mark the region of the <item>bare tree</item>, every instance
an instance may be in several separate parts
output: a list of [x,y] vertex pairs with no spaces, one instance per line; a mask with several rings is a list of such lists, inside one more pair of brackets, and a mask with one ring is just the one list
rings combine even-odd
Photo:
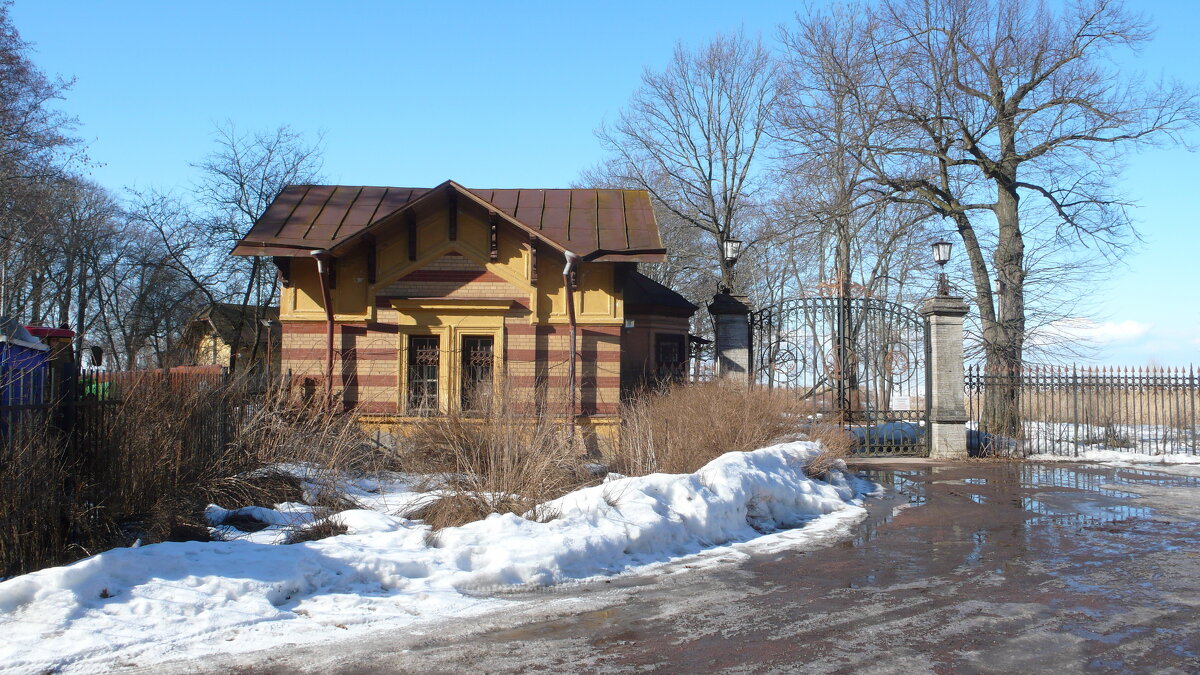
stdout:
[[[1132,233],[1125,200],[1113,186],[1121,155],[1133,146],[1166,141],[1183,142],[1183,134],[1197,124],[1197,101],[1195,91],[1175,83],[1147,83],[1141,78],[1116,71],[1109,58],[1138,47],[1151,37],[1147,25],[1114,0],[1082,0],[1057,10],[1028,0],[886,0],[869,9],[858,36],[845,34],[828,16],[802,19],[800,23],[824,23],[835,41],[861,39],[871,46],[870,71],[848,72],[843,81],[862,112],[881,121],[861,137],[862,161],[885,198],[920,205],[951,222],[964,243],[980,321],[985,359],[992,368],[1014,368],[1022,364],[1027,333],[1028,238],[1087,246],[1102,254],[1127,244]],[[995,429],[1014,431],[1002,422]]]
[[[638,266],[639,271],[654,280],[675,290],[694,302],[703,303],[719,283],[719,277],[714,277],[711,253],[707,251],[701,239],[704,232],[677,216],[671,208],[652,197],[651,203],[662,240],[667,252],[667,260],[662,263],[643,263]],[[638,183],[628,177],[620,161],[610,160],[582,172],[572,186],[580,188],[642,189]]]
[[694,53],[677,44],[672,62],[661,73],[648,70],[642,75],[642,85],[615,124],[602,126],[596,134],[615,159],[616,174],[623,184],[646,189],[673,217],[711,236],[710,250],[721,272],[721,286],[733,286],[732,271],[720,252],[721,241],[746,233],[746,216],[759,188],[761,149],[775,96],[772,58],[760,43],[739,35],[719,36]]
[[[207,212],[206,229],[214,245],[222,246],[226,252],[245,234],[286,186],[316,182],[321,167],[320,140],[310,145],[301,134],[284,125],[268,132],[242,133],[230,122],[216,129],[217,150],[195,166],[203,173],[197,197]],[[256,325],[261,317],[258,308],[274,300],[276,285],[274,270],[265,265],[262,257],[252,256],[247,264],[240,259],[228,264],[247,267],[239,270],[240,300],[241,309],[239,321]],[[231,348],[230,369],[234,371],[240,347],[241,331],[237,331]],[[251,354],[258,353],[260,331],[255,331],[255,344]]]
[[[1025,281],[1028,274],[1022,197],[1031,197],[1058,216],[1050,222],[1055,237],[1104,249],[1122,246],[1131,232],[1126,200],[1112,186],[1122,153],[1131,145],[1170,140],[1182,142],[1182,133],[1197,123],[1196,92],[1180,85],[1147,85],[1140,79],[1115,73],[1107,60],[1116,50],[1136,48],[1151,37],[1146,24],[1112,0],[1088,0],[1057,13],[1028,1],[963,0],[899,0],[885,3],[879,10],[885,37],[895,50],[888,78],[890,123],[904,133],[885,145],[874,147],[883,184],[895,194],[917,199],[953,220],[964,241],[975,285],[975,302],[982,318],[986,356],[991,366],[1020,366],[1026,329]],[[990,270],[998,281],[995,290],[976,230],[990,219],[996,225]],[[926,170],[895,172],[902,165]],[[971,217],[980,210],[991,218]]]

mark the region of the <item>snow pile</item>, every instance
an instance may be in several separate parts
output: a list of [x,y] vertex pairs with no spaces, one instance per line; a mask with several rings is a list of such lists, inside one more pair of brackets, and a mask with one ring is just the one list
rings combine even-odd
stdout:
[[[280,644],[329,639],[342,629],[394,627],[446,616],[467,616],[510,601],[477,597],[482,592],[515,585],[532,587],[622,572],[643,564],[663,561],[725,543],[747,540],[772,529],[799,526],[828,513],[840,521],[863,514],[857,480],[837,470],[825,482],[808,479],[802,469],[820,449],[815,443],[797,442],[717,458],[694,474],[616,478],[542,505],[555,518],[540,523],[507,513],[432,535],[424,524],[369,509],[346,511],[333,516],[348,528],[348,534],[286,547],[251,541],[165,543],[106,552],[71,565],[39,571],[0,583],[0,628],[7,638],[0,646],[0,663],[30,671],[67,666],[90,667],[123,659],[149,660],[258,649]],[[272,513],[247,513],[257,518],[276,519]],[[827,537],[829,528],[819,525],[811,529]]]

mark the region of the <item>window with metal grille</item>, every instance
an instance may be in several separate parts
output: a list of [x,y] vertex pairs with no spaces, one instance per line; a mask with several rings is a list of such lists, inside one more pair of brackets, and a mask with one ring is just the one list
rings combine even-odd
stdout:
[[409,338],[408,359],[408,411],[420,414],[427,414],[438,411],[438,387],[440,356],[439,338],[435,336],[413,336]]
[[463,410],[472,411],[485,410],[490,402],[492,393],[494,338],[490,336],[466,336],[462,338],[461,389],[461,404]]
[[682,379],[686,373],[685,335],[657,335],[655,341],[655,360],[657,368],[656,376],[661,380],[675,380]]

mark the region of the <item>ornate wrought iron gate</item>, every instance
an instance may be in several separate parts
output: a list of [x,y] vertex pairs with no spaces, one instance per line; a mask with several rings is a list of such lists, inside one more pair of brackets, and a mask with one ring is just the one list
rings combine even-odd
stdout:
[[814,405],[814,419],[842,426],[856,438],[855,454],[875,456],[924,456],[928,454],[926,424],[928,417],[928,333],[925,320],[912,309],[881,299],[849,297],[796,298],[751,314],[754,343],[753,375],[759,384],[772,388],[787,388]]

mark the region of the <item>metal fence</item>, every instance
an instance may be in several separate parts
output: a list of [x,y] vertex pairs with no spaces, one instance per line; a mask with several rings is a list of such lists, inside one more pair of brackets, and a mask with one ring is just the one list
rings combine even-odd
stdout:
[[0,531],[0,577],[45,565],[65,562],[78,557],[72,553],[105,544],[121,526],[116,518],[138,518],[152,511],[164,495],[171,496],[176,486],[189,484],[228,449],[238,423],[253,398],[229,396],[230,382],[221,368],[187,368],[130,372],[78,371],[69,363],[37,374],[6,372],[0,384]]
[[971,444],[983,454],[1024,455],[1039,453],[1076,456],[1105,450],[1160,455],[1177,453],[1200,454],[1200,379],[1195,368],[1138,368],[1054,366],[1029,366],[1014,370],[990,370],[978,365],[966,368],[966,406],[971,426]]

